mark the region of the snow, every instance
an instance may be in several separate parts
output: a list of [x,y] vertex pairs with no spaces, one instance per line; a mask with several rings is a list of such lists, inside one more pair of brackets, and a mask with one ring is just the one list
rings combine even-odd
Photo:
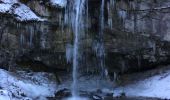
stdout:
[[0,0],[1,1],[4,3],[8,3],[13,4],[18,2],[18,0]]
[[10,100],[9,93],[7,90],[0,90],[0,100]]
[[65,7],[67,3],[67,0],[50,0],[50,1],[53,6],[56,6]]
[[22,4],[17,8],[15,9],[14,14],[18,16],[16,18],[21,21],[34,20],[40,21],[44,21],[44,19],[39,18],[33,11],[32,12],[30,8],[23,4]]
[[150,97],[155,97],[164,99],[167,98],[165,99],[170,99],[170,72],[168,73],[167,73],[155,76],[133,84],[123,87],[119,87],[114,90],[114,96],[119,96],[122,92],[126,93],[127,96],[135,96]]
[[[0,0],[1,1],[3,2],[1,3],[0,4],[0,13],[1,13],[5,14],[4,13],[12,15],[19,21],[44,21],[47,19],[44,19],[36,15],[29,7],[24,4],[23,4],[17,0]],[[50,0],[51,5],[59,7],[65,7],[67,3],[67,0]],[[16,5],[17,3],[17,7]]]
[[12,5],[10,4],[0,4],[0,11],[1,13],[5,13],[11,9]]
[[[24,79],[20,77],[16,77],[14,74],[4,70],[0,69],[0,85],[2,89],[0,91],[0,100],[22,100],[20,99],[30,100],[34,99],[39,100],[46,100],[46,97],[54,97],[54,94],[56,90],[56,84],[55,82],[51,82],[45,78],[46,74],[42,73],[32,73],[32,76],[29,77],[35,80],[32,80]],[[26,75],[21,75],[21,76],[26,78],[27,75],[25,74]]]
[[0,13],[1,13],[5,14],[4,13],[12,15],[14,17],[19,21],[42,21],[46,20],[42,18],[37,16],[31,9],[24,4],[21,3],[16,0],[0,0],[4,3],[0,3]]

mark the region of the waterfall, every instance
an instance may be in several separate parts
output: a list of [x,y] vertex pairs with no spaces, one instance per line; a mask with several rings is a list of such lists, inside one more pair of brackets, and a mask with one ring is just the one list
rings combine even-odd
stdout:
[[105,75],[106,70],[105,69],[105,55],[104,40],[103,39],[104,35],[103,37],[104,33],[103,35],[105,21],[104,16],[104,10],[105,4],[105,0],[102,0],[100,10],[99,26],[99,30],[97,43],[95,47],[96,55],[97,55],[97,59],[100,60],[98,62],[99,66],[98,64],[101,74],[101,76],[104,77]]
[[[81,66],[79,61],[82,59],[81,51],[83,47],[84,46],[80,45],[83,41],[82,40],[84,37],[86,32],[88,32],[87,29],[89,27],[88,18],[88,1],[86,0],[71,0],[73,1],[68,1],[68,3],[65,9],[65,16],[64,20],[65,24],[69,26],[73,32],[74,34],[74,39],[72,51],[69,46],[66,47],[66,57],[69,62],[71,58],[72,60],[73,66],[72,75],[73,81],[71,90],[73,98],[79,96],[78,92],[78,88],[79,86],[77,77],[79,76],[78,70],[80,67]],[[97,56],[98,62],[97,62],[99,66],[98,68],[100,69],[101,75],[103,77],[107,74],[108,74],[107,70],[105,68],[105,52],[103,35],[104,31],[105,19],[104,14],[105,4],[105,0],[101,0],[100,12],[99,21],[99,28],[97,36],[97,41],[94,47],[95,51]],[[72,54],[71,55],[70,49],[72,52]],[[72,57],[70,56],[72,55]]]
[[112,20],[113,16],[113,13],[112,15],[113,8],[115,4],[115,1],[113,0],[111,0],[107,2],[107,9],[108,13],[107,11],[108,15],[108,22],[107,22],[110,29],[112,29],[113,25],[113,18]]
[[[69,1],[67,7],[65,11],[65,23],[69,25],[72,29],[74,34],[74,38],[73,51],[73,67],[72,76],[73,80],[71,92],[73,97],[77,97],[78,95],[78,91],[77,87],[78,83],[77,81],[78,71],[80,55],[80,50],[79,52],[80,47],[79,45],[81,41],[80,42],[80,37],[85,33],[85,29],[84,25],[86,25],[85,22],[86,16],[83,15],[86,13],[85,7],[86,1],[87,0],[72,0],[74,1]],[[68,51],[67,49],[66,51]],[[69,57],[68,59],[70,59]]]

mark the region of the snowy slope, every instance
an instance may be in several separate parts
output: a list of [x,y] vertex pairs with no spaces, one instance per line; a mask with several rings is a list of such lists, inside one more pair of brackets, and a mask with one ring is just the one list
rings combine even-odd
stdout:
[[25,5],[21,3],[16,0],[0,0],[2,3],[0,3],[0,13],[5,14],[9,14],[13,16],[19,21],[43,21],[46,20],[42,18],[37,16],[30,8]]
[[170,99],[170,72],[167,72],[167,73],[155,76],[144,80],[124,87],[120,87],[114,90],[114,96],[117,96],[121,94],[119,93],[125,92],[127,96],[136,96],[151,97],[156,97],[160,98],[165,99],[165,98]]
[[[25,74],[21,75],[21,77],[16,77],[15,75],[7,71],[0,69],[0,100],[33,100],[46,100],[45,96],[46,97],[53,97],[56,89],[56,84],[55,82],[51,82],[48,80],[47,80],[45,76],[49,76],[47,74],[43,73],[31,73],[31,76]],[[21,78],[22,77],[30,77],[32,80],[25,79]]]

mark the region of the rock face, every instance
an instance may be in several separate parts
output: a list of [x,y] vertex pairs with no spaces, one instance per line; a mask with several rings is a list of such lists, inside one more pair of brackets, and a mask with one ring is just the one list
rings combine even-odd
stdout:
[[[24,62],[24,65],[29,67],[34,63],[41,62],[40,66],[44,66],[48,68],[52,68],[53,71],[62,70],[68,71],[71,70],[71,62],[67,62],[66,56],[69,54],[66,49],[69,44],[70,46],[70,50],[72,49],[74,38],[72,31],[67,24],[65,24],[66,17],[64,15],[68,8],[66,6],[68,1],[58,0],[12,0],[1,0],[0,5],[0,21],[1,19],[0,28],[0,56],[0,60],[0,66],[10,66],[14,64],[17,66],[23,66]],[[169,27],[170,19],[168,11],[169,11],[170,2],[167,0],[157,1],[159,0],[151,0],[135,1],[131,0],[127,2],[126,0],[106,0],[105,3],[104,18],[105,16],[104,31],[104,36],[105,52],[106,56],[105,63],[110,75],[114,75],[114,73],[121,73],[153,68],[159,65],[166,64],[170,64],[169,49],[169,42],[170,38],[169,33]],[[81,60],[83,69],[79,71],[86,72],[95,73],[98,68],[96,56],[93,46],[95,45],[95,42],[99,28],[100,0],[89,0],[88,5],[88,28],[87,33],[82,40],[82,48],[81,52],[85,58]],[[8,60],[9,56],[12,56],[10,61]],[[4,51],[8,52],[7,55]],[[72,54],[70,54],[70,59]]]
[[[118,69],[122,69],[123,72],[128,68],[136,70],[137,69],[144,69],[153,68],[159,65],[164,64],[169,64],[168,57],[169,53],[168,46],[169,42],[168,37],[169,24],[168,26],[169,20],[169,15],[167,12],[169,9],[169,4],[170,2],[168,0],[162,1],[153,0],[149,1],[139,1],[141,0],[135,1],[131,0],[133,1],[126,2],[122,0],[122,1],[114,3],[110,2],[108,17],[108,21],[109,29],[111,29],[113,38],[112,36],[113,41],[108,44],[110,44],[109,49],[110,50],[111,48],[112,53],[117,52],[116,54],[122,55],[120,57],[116,57],[112,61],[112,65],[117,62],[119,62],[120,63],[116,65]],[[119,20],[116,19],[115,16],[119,16]],[[115,9],[117,13],[110,13],[114,11]],[[123,23],[121,24],[116,24],[118,23]],[[110,39],[105,39],[108,40],[112,40]]]

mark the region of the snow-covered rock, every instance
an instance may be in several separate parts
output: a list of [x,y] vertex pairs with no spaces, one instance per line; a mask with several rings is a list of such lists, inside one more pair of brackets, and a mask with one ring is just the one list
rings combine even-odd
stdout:
[[32,11],[31,10],[30,8],[23,4],[22,3],[19,7],[14,10],[14,14],[17,15],[16,18],[21,21],[35,20],[38,21],[43,21],[45,20],[39,17]]
[[50,3],[54,6],[65,7],[67,3],[67,0],[50,0]]
[[12,5],[10,4],[0,4],[0,13],[7,13],[7,11],[9,11],[11,9]]
[[0,0],[1,1],[4,3],[8,3],[13,4],[18,2],[18,0]]
[[10,94],[9,96],[10,93],[6,90],[2,90],[1,88],[0,93],[0,100],[10,100]]
[[19,21],[42,21],[46,20],[38,16],[28,7],[24,4],[21,3],[16,0],[0,0],[3,2],[1,3],[0,4],[0,13],[5,14],[9,14],[13,16]]
[[170,99],[170,72],[168,73],[167,73],[151,77],[151,78],[146,79],[142,81],[140,81],[134,84],[129,85],[124,87],[120,87],[114,90],[114,96],[118,96],[122,93],[125,93],[127,97],[128,96],[132,96],[137,97],[135,96],[140,97],[138,96],[147,97],[155,97],[164,99],[167,98],[165,99]]
[[55,82],[51,82],[44,76],[49,76],[44,73],[31,73],[30,79],[28,79],[28,76],[30,75],[27,74],[19,76],[16,75],[7,71],[0,69],[0,87],[1,85],[0,94],[0,100],[33,100],[45,100],[47,96],[48,97],[53,97],[56,89],[56,84]]

